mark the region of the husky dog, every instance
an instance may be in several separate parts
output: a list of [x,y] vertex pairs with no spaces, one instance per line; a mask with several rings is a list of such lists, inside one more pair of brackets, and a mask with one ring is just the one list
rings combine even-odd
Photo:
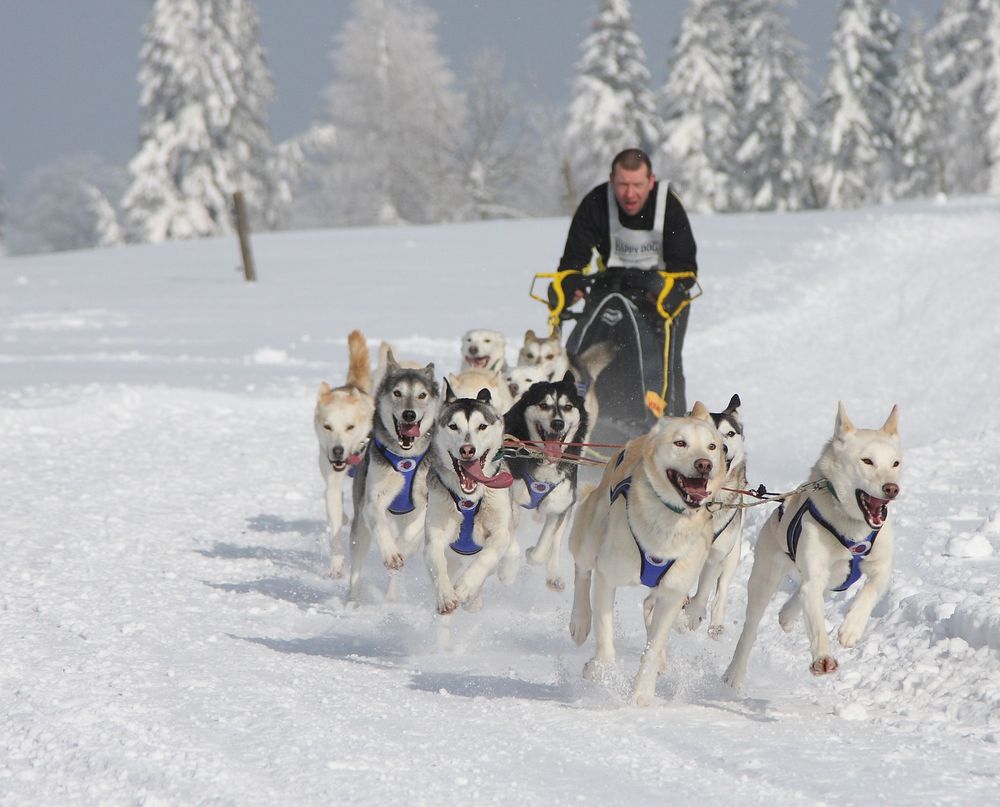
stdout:
[[894,535],[888,504],[898,496],[902,454],[898,428],[898,406],[894,406],[881,429],[857,429],[848,418],[843,402],[839,403],[833,438],[825,446],[808,479],[820,489],[804,491],[788,498],[766,521],[760,532],[748,585],[746,620],[733,657],[723,679],[735,689],[743,686],[749,655],[764,611],[787,572],[796,571],[800,580],[799,587],[780,610],[779,623],[788,632],[800,614],[804,616],[812,658],[810,670],[815,676],[835,672],[839,666],[832,654],[824,616],[824,590],[846,591],[864,573],[868,578],[854,599],[838,632],[840,645],[851,648],[859,641],[876,603],[888,587],[894,548]]
[[491,403],[498,414],[503,415],[514,402],[500,371],[496,370],[466,369],[457,374],[449,374],[447,378],[450,387],[457,398],[475,398],[481,389],[486,389],[490,392]]
[[419,549],[425,517],[427,464],[423,461],[430,447],[434,422],[439,406],[439,394],[433,364],[417,369],[401,367],[390,349],[386,355],[385,373],[375,393],[375,412],[371,445],[358,471],[353,491],[354,516],[351,532],[351,566],[349,599],[355,603],[359,599],[361,570],[373,536],[387,568],[394,571],[402,568],[405,559]]
[[329,576],[339,578],[343,575],[344,554],[340,536],[342,527],[346,520],[343,510],[343,491],[345,476],[353,476],[357,465],[361,462],[369,441],[374,411],[374,404],[371,394],[370,354],[362,332],[355,330],[348,335],[349,365],[346,385],[332,389],[325,381],[320,387],[314,415],[314,426],[319,445],[319,467],[326,485],[325,498],[330,538],[330,559]]
[[581,443],[588,427],[588,417],[572,372],[567,372],[560,382],[539,382],[530,387],[505,416],[506,434],[523,441],[529,441],[545,452],[542,458],[513,458],[509,460],[510,470],[517,481],[513,488],[514,504],[528,510],[534,510],[546,519],[535,547],[527,550],[526,557],[530,564],[545,564],[546,583],[553,591],[563,591],[565,584],[559,572],[560,544],[576,497],[578,465],[572,460],[580,455],[582,446],[563,443]]
[[474,329],[465,333],[462,338],[462,370],[471,369],[496,370],[502,372],[506,367],[506,341],[504,335],[499,331],[484,329]]
[[583,643],[594,625],[596,652],[584,669],[585,678],[599,678],[606,665],[614,663],[613,622],[615,590],[622,585],[647,585],[654,595],[647,623],[647,642],[634,684],[634,699],[641,706],[652,702],[657,676],[664,668],[666,638],[708,555],[712,536],[712,517],[704,505],[716,495],[725,474],[723,442],[705,406],[699,400],[688,417],[663,417],[648,434],[632,439],[618,457],[607,465],[599,486],[586,496],[577,512],[569,542],[575,563],[575,590],[569,633],[578,645]]
[[573,371],[580,394],[584,399],[590,425],[586,437],[597,421],[599,413],[599,404],[594,384],[602,371],[610,364],[614,357],[614,351],[609,343],[603,342],[592,345],[578,355],[567,353],[558,336],[543,338],[536,335],[530,328],[525,334],[524,342],[519,355],[519,366],[536,367],[541,372],[548,375],[548,380],[562,379],[568,370]]
[[535,383],[552,380],[550,373],[537,366],[517,366],[509,369],[503,377],[512,400],[512,405],[517,402],[524,393]]
[[739,563],[745,510],[739,506],[743,497],[734,489],[745,489],[747,485],[743,427],[739,410],[741,405],[740,397],[735,393],[724,411],[710,414],[714,424],[722,436],[725,454],[726,475],[720,492],[714,502],[725,506],[713,510],[713,536],[711,549],[698,581],[696,593],[686,606],[678,623],[681,628],[696,629],[705,618],[708,599],[714,594],[708,633],[711,637],[718,638],[723,632],[728,587]]
[[[502,468],[501,451],[505,424],[490,404],[490,393],[484,388],[475,399],[456,399],[449,388],[433,437],[428,478],[425,557],[435,587],[438,613],[450,614],[461,604],[474,611],[481,606],[480,590],[487,576],[497,570],[508,549],[511,538],[510,474]],[[469,558],[468,566],[459,574],[463,558]]]

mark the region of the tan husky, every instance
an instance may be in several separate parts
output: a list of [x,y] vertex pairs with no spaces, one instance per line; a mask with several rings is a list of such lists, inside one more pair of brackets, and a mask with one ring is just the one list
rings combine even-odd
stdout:
[[696,402],[690,416],[662,418],[650,432],[629,442],[617,458],[608,463],[599,486],[588,495],[577,511],[569,543],[575,562],[575,592],[569,632],[578,645],[586,640],[593,622],[596,648],[594,657],[584,667],[584,677],[597,678],[615,660],[613,619],[615,591],[620,586],[644,585],[652,589],[647,601],[647,642],[635,681],[634,697],[639,706],[651,703],[658,674],[663,671],[667,636],[707,558],[712,543],[712,517],[705,506],[720,488],[726,472],[722,439],[703,403]]
[[349,365],[346,385],[335,388],[324,382],[320,386],[314,414],[314,426],[319,445],[319,466],[326,486],[325,497],[330,543],[329,575],[337,579],[343,575],[344,557],[341,530],[346,521],[343,504],[344,477],[353,476],[353,471],[361,461],[367,448],[374,411],[374,404],[371,392],[371,376],[369,351],[364,336],[357,329],[348,335]]
[[856,429],[840,402],[833,438],[826,444],[808,479],[820,489],[803,491],[791,497],[770,515],[760,532],[748,585],[746,620],[724,680],[736,689],[742,686],[751,649],[765,609],[786,574],[795,572],[800,579],[799,588],[782,607],[778,621],[787,632],[803,614],[811,651],[810,670],[815,676],[835,672],[839,666],[831,651],[824,617],[824,592],[828,589],[843,591],[856,583],[863,572],[868,578],[851,605],[837,635],[841,646],[852,647],[860,640],[874,606],[888,588],[894,548],[894,536],[888,506],[898,495],[902,456],[898,428],[898,407],[894,406],[882,429]]

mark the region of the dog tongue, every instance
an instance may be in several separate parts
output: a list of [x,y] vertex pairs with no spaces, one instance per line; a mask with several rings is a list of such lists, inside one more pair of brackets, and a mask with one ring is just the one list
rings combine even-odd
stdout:
[[402,437],[411,437],[415,438],[420,436],[420,428],[419,423],[404,423],[399,425],[399,432]]
[[363,454],[350,454],[346,460],[348,464],[352,465],[356,465],[360,464],[363,459]]
[[557,460],[562,459],[562,444],[560,441],[552,440],[543,441],[543,453],[550,459]]
[[461,465],[464,472],[478,482],[490,488],[509,488],[513,483],[513,477],[508,471],[499,471],[494,477],[486,477],[480,464],[479,460],[473,460],[469,462],[462,462]]

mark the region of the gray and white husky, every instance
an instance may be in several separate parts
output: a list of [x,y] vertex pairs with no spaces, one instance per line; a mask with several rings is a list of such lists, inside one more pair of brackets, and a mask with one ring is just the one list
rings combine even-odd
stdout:
[[505,423],[491,406],[489,390],[483,390],[476,399],[454,399],[449,387],[433,436],[427,486],[427,503],[425,557],[435,589],[438,613],[450,614],[461,604],[473,611],[481,606],[481,588],[487,577],[499,569],[500,582],[509,583],[502,563],[511,541],[511,475],[504,469],[501,454]]
[[710,552],[700,575],[696,591],[678,621],[680,628],[694,630],[704,621],[709,597],[713,597],[708,633],[716,639],[723,633],[728,588],[739,563],[745,510],[741,507],[742,495],[735,489],[746,489],[747,485],[744,430],[740,413],[741,400],[735,393],[723,412],[711,412],[711,417],[722,438],[725,453],[726,475],[714,502],[724,506],[712,510],[713,536]]
[[[433,363],[418,369],[400,366],[390,349],[386,355],[385,372],[375,393],[375,414],[371,441],[365,459],[359,467],[353,490],[354,516],[351,532],[351,566],[349,599],[357,603],[360,593],[361,570],[373,536],[386,568],[394,571],[402,568],[405,560],[420,548],[426,510],[428,454],[440,401]],[[389,594],[394,593],[391,579]]]
[[888,505],[898,496],[902,456],[898,427],[898,407],[894,406],[881,429],[857,429],[848,418],[843,402],[839,403],[833,438],[826,444],[808,479],[820,488],[804,490],[785,500],[770,516],[760,531],[748,585],[746,620],[732,660],[723,679],[734,688],[741,688],[760,620],[775,591],[789,572],[796,572],[801,584],[779,612],[779,624],[788,632],[803,615],[811,651],[810,671],[816,676],[835,672],[839,666],[831,651],[824,615],[825,590],[846,591],[864,574],[868,579],[854,598],[837,635],[842,647],[853,647],[860,639],[876,603],[888,588],[894,551],[894,534]]
[[544,525],[535,546],[526,551],[528,563],[545,565],[546,585],[557,593],[566,587],[560,572],[560,545],[577,497],[578,459],[589,423],[584,401],[572,372],[567,372],[560,382],[542,382],[533,384],[505,416],[506,432],[512,437],[529,443],[542,452],[542,456],[516,457],[509,460],[509,467],[516,481],[513,487],[515,523],[520,509],[532,510],[545,518]]

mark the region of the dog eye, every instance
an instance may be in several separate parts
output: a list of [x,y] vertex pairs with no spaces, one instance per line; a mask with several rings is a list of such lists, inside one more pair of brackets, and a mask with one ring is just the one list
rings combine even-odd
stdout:
[[328,431],[332,431],[332,427],[330,425],[326,424],[324,424],[323,428]]
[[869,458],[863,458],[862,461],[865,464],[870,466],[874,466],[874,462]]
[[900,463],[898,460],[894,462],[892,467],[897,467],[901,464]]
[[545,403],[541,403],[538,405],[540,410],[544,412],[549,410],[549,404]]
[[566,404],[562,407],[564,412],[568,412],[572,411],[573,407],[571,404]]
[[478,428],[478,431],[484,431],[488,428],[486,424],[480,424]]
[[459,427],[456,424],[452,423],[453,424],[449,424],[449,429],[453,431],[459,431]]
[[710,451],[714,451],[717,449],[717,445],[713,443],[709,444],[708,449]]
[[675,446],[679,448],[683,448],[687,447],[687,445],[686,441],[682,440],[676,440],[674,443]]
[[736,435],[736,431],[728,431],[725,436],[728,438],[732,438]]
[[355,429],[355,425],[353,424],[351,424],[346,427],[346,431],[352,431]]
[[421,400],[425,399],[427,397],[427,393],[426,392],[422,392],[418,395],[418,399]]
[[551,354],[545,354],[545,358],[548,362],[548,360],[552,360],[554,358],[554,354],[549,353]]
[[396,398],[400,398],[402,397],[402,393],[398,390],[394,390],[392,395]]

